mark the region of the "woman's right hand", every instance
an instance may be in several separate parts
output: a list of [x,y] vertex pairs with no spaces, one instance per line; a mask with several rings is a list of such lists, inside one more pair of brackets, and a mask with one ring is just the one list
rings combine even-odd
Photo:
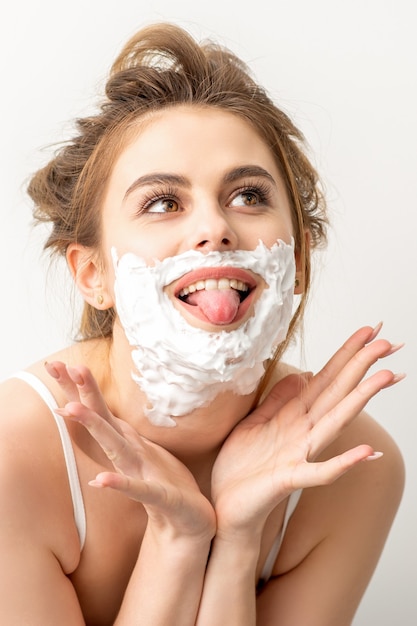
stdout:
[[159,532],[167,531],[172,536],[210,540],[215,534],[216,522],[214,508],[201,492],[193,476],[186,466],[168,451],[140,435],[130,424],[116,417],[110,412],[98,386],[89,369],[84,366],[69,367],[60,361],[45,364],[47,371],[60,385],[69,401],[64,408],[55,410],[60,416],[80,422],[101,447],[114,467],[114,471],[102,471],[88,484],[97,488],[109,488],[120,492],[132,499],[142,503],[148,515],[148,522]]

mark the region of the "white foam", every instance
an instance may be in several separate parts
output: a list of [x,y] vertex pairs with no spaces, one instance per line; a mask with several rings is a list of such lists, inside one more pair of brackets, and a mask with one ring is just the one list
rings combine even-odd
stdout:
[[[126,253],[118,260],[116,250],[112,249],[116,277],[115,284],[116,310],[132,349],[132,357],[136,370],[132,374],[152,405],[146,414],[154,425],[175,426],[174,417],[185,415],[209,403],[221,392],[228,390],[240,395],[249,394],[255,389],[264,372],[264,361],[272,356],[278,344],[285,339],[292,314],[295,269],[294,246],[279,240],[269,249],[261,241],[254,251],[210,252],[206,254],[191,251],[156,262],[153,266],[147,266],[145,260],[132,253]],[[267,285],[254,306],[254,315],[235,330],[212,332],[193,326],[187,322],[164,291],[164,287],[191,271],[204,267],[220,267],[237,267],[250,270],[262,277]]]

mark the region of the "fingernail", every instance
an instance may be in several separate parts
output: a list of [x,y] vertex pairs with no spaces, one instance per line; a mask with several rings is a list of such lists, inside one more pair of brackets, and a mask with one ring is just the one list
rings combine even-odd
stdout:
[[377,336],[381,330],[382,326],[383,326],[383,322],[381,321],[375,326],[370,337],[368,341],[369,342],[373,341]]
[[386,354],[385,356],[389,356],[393,354],[402,348],[405,344],[403,341],[402,343],[396,344],[392,344],[390,349]]
[[379,451],[376,451],[362,460],[367,461],[372,461],[380,458],[383,456],[383,452]]
[[58,379],[59,379],[59,373],[55,366],[48,362],[48,361],[44,361],[44,366],[50,376],[51,375],[53,378]]
[[87,483],[89,484],[87,485],[98,488],[102,488],[105,486],[97,480],[95,479],[92,480]]
[[393,377],[390,382],[386,384],[383,388],[385,389],[389,388],[394,385],[403,380],[407,376],[406,373],[395,373],[397,374],[393,374]]
[[77,369],[70,366],[67,366],[67,371],[71,378],[73,382],[79,386],[83,386],[85,381]]
[[55,408],[57,409],[53,409],[53,412],[58,415],[62,417],[67,418],[73,417],[66,409],[62,408]]

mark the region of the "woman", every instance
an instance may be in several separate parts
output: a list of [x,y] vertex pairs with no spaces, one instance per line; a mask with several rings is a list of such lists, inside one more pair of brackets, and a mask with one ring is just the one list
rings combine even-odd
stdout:
[[[389,435],[362,411],[370,398],[403,378],[384,368],[364,379],[370,367],[399,348],[378,337],[381,326],[363,328],[354,333],[318,374],[295,372],[280,359],[301,317],[310,281],[310,251],[325,238],[324,204],[316,174],[303,152],[301,134],[251,78],[243,64],[229,52],[211,44],[200,46],[178,27],[161,24],[140,31],[127,44],[113,65],[100,112],[77,122],[77,134],[29,183],[37,220],[52,222],[47,248],[64,255],[85,304],[78,342],[15,375],[2,384],[1,457],[1,527],[2,573],[0,616],[4,624],[42,624],[263,625],[349,625],[380,556],[401,497],[404,476],[401,455]],[[301,300],[294,313],[293,294]]]

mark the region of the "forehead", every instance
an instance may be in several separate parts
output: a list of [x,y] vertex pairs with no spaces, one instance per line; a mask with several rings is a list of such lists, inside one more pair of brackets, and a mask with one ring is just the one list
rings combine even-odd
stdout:
[[169,171],[183,173],[187,170],[202,173],[213,172],[241,164],[251,163],[262,166],[278,179],[280,175],[273,153],[252,125],[237,114],[212,107],[201,108],[194,106],[181,106],[154,113],[141,120],[129,129],[129,137],[114,163],[112,170],[112,179],[123,177],[127,183],[129,178],[154,171]]

